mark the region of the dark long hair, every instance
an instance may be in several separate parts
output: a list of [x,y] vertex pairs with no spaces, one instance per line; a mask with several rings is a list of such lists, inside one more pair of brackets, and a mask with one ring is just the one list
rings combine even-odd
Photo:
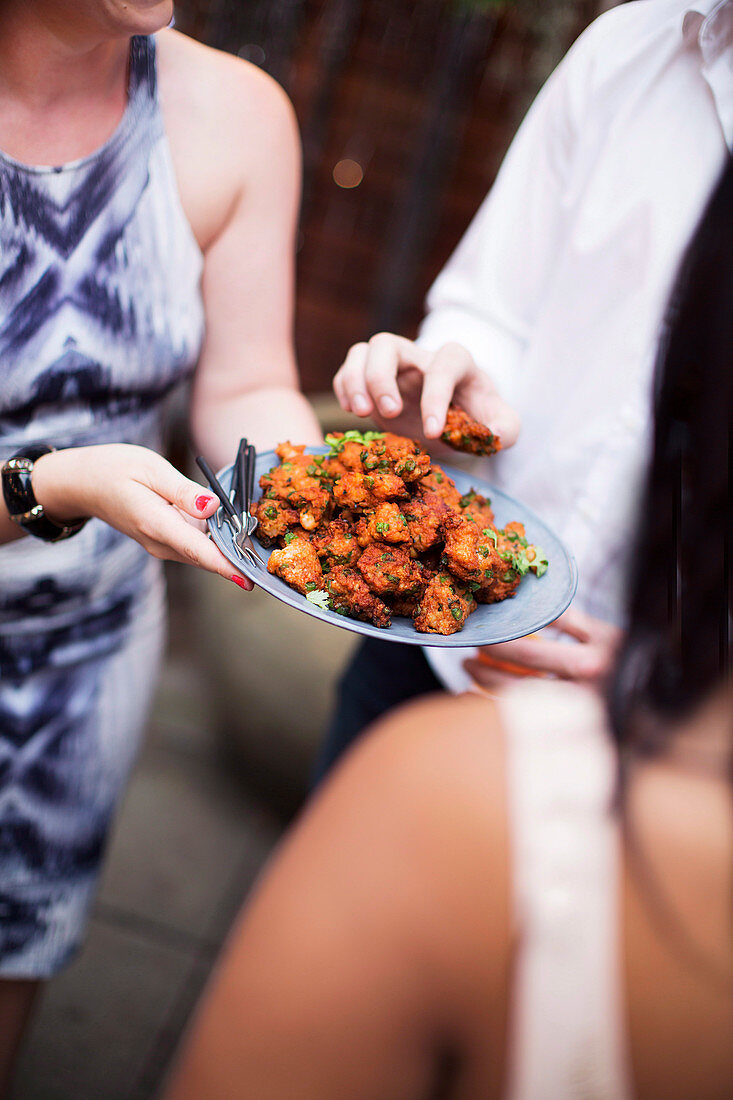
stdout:
[[693,711],[731,671],[731,426],[733,418],[733,158],[729,158],[684,257],[669,304],[655,371],[653,449],[642,502],[631,576],[628,631],[611,684],[609,701],[612,727],[624,759],[658,753],[665,747],[673,720]]

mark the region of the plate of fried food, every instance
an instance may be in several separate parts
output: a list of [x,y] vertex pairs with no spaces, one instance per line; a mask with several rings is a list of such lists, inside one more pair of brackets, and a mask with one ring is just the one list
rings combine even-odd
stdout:
[[[258,523],[251,540],[264,565],[255,565],[237,549],[231,527],[212,518],[208,523],[213,540],[229,560],[260,587],[291,606],[336,626],[391,641],[428,646],[476,646],[511,640],[532,633],[556,619],[569,605],[577,587],[575,560],[548,526],[524,505],[468,472],[436,464],[417,441],[385,431],[349,432],[329,434],[323,447],[308,447],[288,442],[257,456],[255,473],[259,484],[250,510]],[[491,454],[500,448],[500,440],[452,405],[442,439],[451,446],[471,454]],[[225,491],[231,487],[234,465],[221,470],[219,478]]]

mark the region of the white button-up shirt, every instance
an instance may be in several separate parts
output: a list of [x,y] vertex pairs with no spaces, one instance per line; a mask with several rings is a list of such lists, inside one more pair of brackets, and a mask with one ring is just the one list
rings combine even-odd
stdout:
[[[588,27],[547,82],[517,134],[492,189],[456,251],[430,291],[419,343],[435,349],[449,340],[465,345],[523,417],[518,444],[484,463],[481,474],[540,513],[572,550],[579,566],[578,607],[609,622],[623,623],[627,556],[646,459],[650,424],[650,383],[665,305],[682,255],[733,142],[733,0],[639,0],[610,10]],[[460,666],[468,651],[426,650],[435,671],[454,691],[470,686]]]

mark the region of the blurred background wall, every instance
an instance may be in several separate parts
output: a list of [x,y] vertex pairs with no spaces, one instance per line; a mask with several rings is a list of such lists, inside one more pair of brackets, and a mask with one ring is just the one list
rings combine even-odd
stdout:
[[326,391],[350,344],[383,329],[414,334],[426,290],[456,244],[490,186],[513,133],[541,83],[577,35],[608,4],[592,0],[262,0],[179,0],[176,9],[179,28],[214,46],[242,56],[267,70],[285,87],[294,102],[303,138],[305,177],[300,241],[296,335],[303,380],[308,392]]

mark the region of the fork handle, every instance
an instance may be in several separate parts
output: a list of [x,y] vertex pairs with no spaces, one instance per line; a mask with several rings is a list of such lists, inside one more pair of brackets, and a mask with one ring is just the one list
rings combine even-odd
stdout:
[[248,443],[247,438],[241,438],[235,460],[233,476],[236,480],[237,492],[233,503],[240,514],[244,514],[244,507],[246,492],[246,465],[245,456]]
[[216,494],[219,499],[224,510],[230,518],[238,520],[238,515],[227,494],[224,490],[216,475],[203,456],[196,456],[196,462],[206,478],[211,488]]
[[256,450],[255,446],[250,444],[247,448],[248,459],[247,482],[247,515],[250,512],[253,500],[255,487],[256,457]]

